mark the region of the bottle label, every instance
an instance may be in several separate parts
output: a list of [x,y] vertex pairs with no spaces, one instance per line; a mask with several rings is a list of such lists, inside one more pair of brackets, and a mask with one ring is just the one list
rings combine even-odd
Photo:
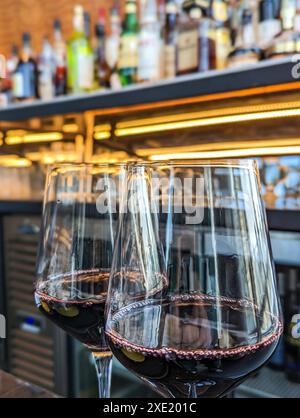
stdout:
[[219,2],[214,1],[213,4],[213,8],[212,12],[213,12],[213,19],[219,22],[226,22],[228,19],[228,15],[227,6],[223,0],[222,2],[218,1]]
[[226,28],[218,28],[215,33],[216,49],[216,68],[218,69],[222,69],[226,68],[228,55],[230,51],[231,43],[229,30]]
[[176,48],[174,44],[170,45],[165,45],[164,50],[164,67],[165,77],[168,78],[175,77],[176,75]]
[[106,61],[108,65],[111,69],[115,68],[117,64],[119,52],[119,37],[117,36],[112,36],[107,39],[107,40],[105,44],[105,53]]
[[137,36],[135,35],[125,35],[121,37],[120,46],[120,53],[119,57],[118,66],[119,69],[126,68],[137,68],[138,62],[138,43]]
[[178,72],[180,72],[192,70],[198,67],[198,30],[192,30],[184,31],[178,35],[178,57],[177,68]]
[[154,31],[149,33],[145,36],[141,35],[139,43],[138,56],[138,76],[139,80],[149,81],[154,80],[158,80],[160,73],[160,64],[159,60],[160,56],[160,41],[159,37]]
[[[281,25],[279,20],[275,19],[273,19],[269,20],[263,21],[259,23],[259,29],[258,33],[259,37],[259,46],[264,49],[270,46],[274,37],[281,32]],[[295,21],[295,27],[296,25],[296,19]]]
[[78,79],[78,87],[81,89],[91,89],[93,85],[94,74],[93,67],[93,56],[82,53],[78,53],[77,59]]
[[24,97],[24,81],[23,76],[20,72],[16,72],[12,77],[13,89],[13,93],[14,97]]

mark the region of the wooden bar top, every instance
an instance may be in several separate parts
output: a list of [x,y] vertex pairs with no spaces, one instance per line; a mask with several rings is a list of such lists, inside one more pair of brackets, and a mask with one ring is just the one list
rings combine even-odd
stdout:
[[58,396],[44,389],[34,385],[26,382],[12,375],[0,370],[0,398],[54,398],[58,397]]

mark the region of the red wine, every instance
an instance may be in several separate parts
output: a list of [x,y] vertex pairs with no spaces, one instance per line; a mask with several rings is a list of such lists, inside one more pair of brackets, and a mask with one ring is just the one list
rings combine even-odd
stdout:
[[124,366],[136,374],[160,393],[167,397],[218,397],[224,395],[267,361],[275,349],[283,327],[278,318],[267,312],[260,314],[256,305],[242,299],[216,298],[209,295],[192,295],[174,296],[161,302],[156,300],[137,301],[115,313],[109,322],[108,341],[113,353]]
[[39,309],[44,315],[61,328],[84,344],[93,351],[107,351],[107,346],[104,331],[104,310],[107,293],[109,273],[100,273],[99,271],[91,270],[74,274],[55,277],[39,284],[38,289],[35,294],[36,303]]

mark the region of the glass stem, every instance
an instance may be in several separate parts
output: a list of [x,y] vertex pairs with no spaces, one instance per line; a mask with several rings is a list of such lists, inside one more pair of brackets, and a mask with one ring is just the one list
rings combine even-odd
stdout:
[[99,398],[110,398],[111,379],[112,361],[112,353],[108,351],[106,352],[93,352],[93,356],[95,364],[97,374],[98,382],[99,394]]

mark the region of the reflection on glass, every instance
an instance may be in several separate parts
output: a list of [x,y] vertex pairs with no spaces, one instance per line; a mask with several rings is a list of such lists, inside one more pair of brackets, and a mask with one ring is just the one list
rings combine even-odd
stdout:
[[90,349],[94,356],[99,383],[99,391],[100,397],[110,397],[110,386],[111,364],[112,355],[107,345],[104,332],[104,307],[106,299],[114,242],[115,225],[117,220],[116,211],[108,210],[108,202],[112,208],[112,201],[116,206],[118,198],[117,188],[113,187],[114,182],[122,182],[123,170],[122,166],[95,165],[66,165],[62,164],[50,170],[47,177],[45,195],[40,250],[38,260],[37,280],[35,288],[35,296],[37,307],[46,317]]
[[116,241],[107,306],[106,334],[113,353],[121,363],[165,397],[218,397],[223,396],[266,362],[276,347],[282,328],[265,216],[259,192],[256,166],[251,161],[237,162],[216,161],[193,164],[137,164],[129,166],[127,180],[123,198],[123,207]]

